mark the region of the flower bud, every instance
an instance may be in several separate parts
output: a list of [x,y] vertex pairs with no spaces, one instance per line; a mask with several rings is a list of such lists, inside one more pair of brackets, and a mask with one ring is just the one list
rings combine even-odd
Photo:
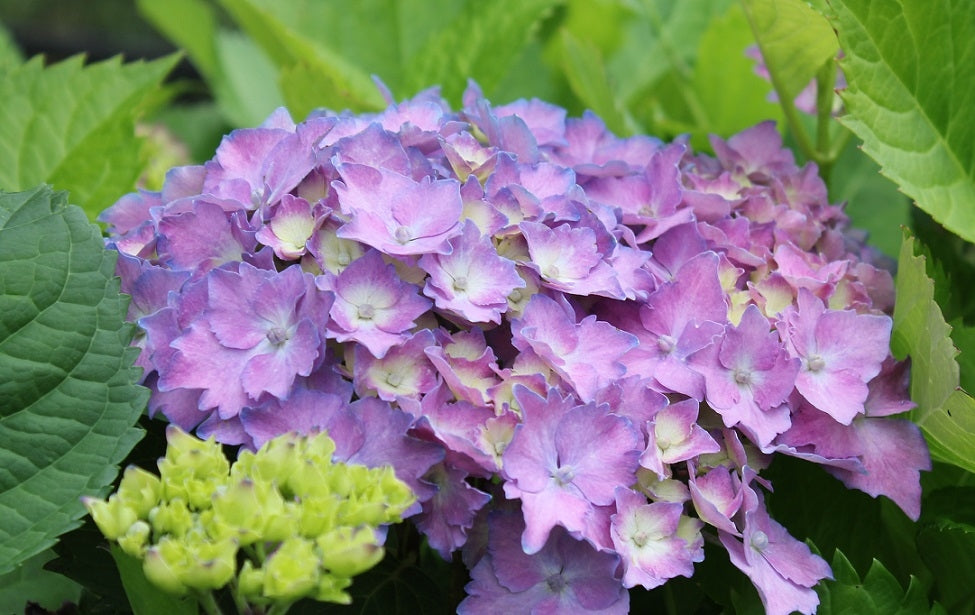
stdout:
[[146,519],[148,514],[159,502],[162,495],[162,485],[160,479],[151,473],[136,466],[128,466],[125,471],[117,493],[118,497],[126,502],[136,513],[140,519]]
[[352,600],[351,596],[343,590],[351,585],[352,581],[350,578],[338,576],[326,573],[321,576],[318,586],[313,595],[315,600],[340,604],[351,604]]
[[140,520],[133,523],[125,535],[118,538],[118,544],[127,554],[141,559],[144,555],[151,531],[151,527],[144,521]]
[[282,516],[284,512],[284,502],[279,492],[269,482],[262,480],[256,482],[249,478],[243,478],[232,483],[213,496],[212,500],[213,518],[220,528],[219,536],[228,532],[236,537],[241,545],[251,544],[259,540],[268,540],[265,531],[271,519]]
[[384,557],[384,548],[379,545],[379,541],[373,528],[365,526],[355,527],[344,526],[335,529],[319,537],[316,542],[320,550],[322,565],[333,574],[348,577],[354,576],[376,565]]
[[238,576],[237,588],[241,596],[251,602],[255,602],[263,596],[264,572],[262,568],[254,568],[251,561],[247,560],[244,563]]
[[238,547],[236,540],[227,539],[212,541],[202,536],[191,534],[192,538],[187,542],[186,551],[187,559],[184,565],[175,571],[179,578],[186,586],[197,589],[206,590],[218,589],[229,583],[236,573],[236,558]]
[[149,513],[148,520],[157,534],[170,534],[176,537],[183,537],[194,526],[194,518],[185,501],[180,498],[176,498],[159,505]]
[[153,584],[170,593],[180,595],[186,594],[189,588],[180,580],[177,570],[185,561],[185,551],[181,544],[165,536],[159,544],[151,547],[146,550],[143,568],[145,575]]
[[108,540],[116,540],[127,533],[129,529],[138,519],[138,513],[122,499],[113,494],[107,501],[88,497],[81,498],[83,503],[94,520],[99,529]]
[[340,503],[336,498],[328,495],[313,495],[303,499],[297,508],[298,516],[298,528],[301,535],[306,537],[313,538],[330,530],[338,524],[338,514]]
[[227,481],[230,466],[219,444],[212,439],[204,441],[184,432],[174,425],[169,425],[166,431],[168,445],[165,457],[158,462],[163,488],[163,495],[165,499],[184,498],[194,509],[201,510],[209,507],[211,497],[216,488]]
[[317,588],[319,583],[321,563],[316,553],[312,542],[301,537],[291,537],[284,541],[266,561],[264,565],[264,595],[269,598],[289,600],[295,600],[310,594]]

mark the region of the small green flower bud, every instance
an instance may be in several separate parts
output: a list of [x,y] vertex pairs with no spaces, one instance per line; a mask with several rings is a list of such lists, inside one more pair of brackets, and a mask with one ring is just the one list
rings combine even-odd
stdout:
[[176,570],[178,577],[186,586],[197,589],[206,590],[217,589],[229,583],[236,573],[236,558],[238,547],[237,542],[231,539],[212,541],[198,534],[190,534],[191,538],[187,541],[186,548],[187,559],[183,566]]
[[328,493],[329,468],[309,458],[302,458],[287,481],[287,488],[300,499],[317,494]]
[[150,525],[144,521],[140,520],[133,523],[125,535],[118,538],[118,544],[126,553],[134,557],[143,558],[151,531]]
[[174,425],[170,425],[166,431],[168,444],[166,456],[158,462],[165,499],[184,498],[194,509],[201,510],[209,507],[211,497],[216,489],[227,481],[230,466],[220,446],[213,438],[204,441],[184,432]]
[[126,502],[116,495],[112,495],[107,501],[88,497],[81,498],[83,503],[94,520],[99,529],[108,540],[116,540],[127,533],[132,524],[138,520],[139,516],[136,511]]
[[255,568],[248,559],[244,563],[238,576],[238,591],[242,597],[253,603],[263,597],[264,571],[262,568]]
[[170,534],[176,537],[183,537],[194,525],[194,517],[183,498],[175,498],[156,507],[148,514],[148,520],[157,534]]
[[180,595],[186,594],[189,588],[181,581],[177,572],[185,563],[185,549],[182,544],[165,536],[159,544],[148,548],[143,563],[143,570],[146,576],[153,584],[170,593]]
[[384,466],[372,470],[380,474],[375,481],[384,496],[387,508],[386,513],[385,523],[401,522],[401,515],[414,504],[417,498],[408,485],[397,477],[391,466]]
[[246,476],[271,482],[275,482],[279,485],[286,485],[289,478],[301,462],[301,451],[300,440],[296,433],[288,433],[274,438],[265,443],[255,454],[243,451],[232,469],[236,472],[243,472],[240,476]]
[[117,493],[118,497],[122,499],[135,510],[140,519],[146,519],[148,514],[159,502],[162,495],[162,485],[160,479],[151,473],[136,466],[128,466],[125,471]]
[[343,590],[351,585],[352,581],[350,578],[337,576],[330,574],[323,574],[320,579],[318,586],[313,596],[315,600],[323,602],[328,602],[340,604],[351,604],[352,600],[351,596]]
[[334,441],[328,436],[327,432],[323,431],[316,434],[308,436],[304,439],[304,457],[314,460],[322,465],[326,465],[330,464],[336,447]]
[[376,565],[384,557],[384,549],[379,543],[374,528],[366,526],[353,527],[343,526],[322,535],[315,541],[320,550],[322,565],[331,573],[340,576],[351,577],[361,573]]
[[298,514],[298,526],[300,534],[305,537],[314,538],[335,527],[338,523],[338,512],[341,503],[335,498],[329,495],[313,495],[303,499],[297,508]]
[[319,586],[321,563],[316,553],[312,542],[301,537],[291,537],[284,541],[266,561],[264,565],[264,595],[270,598],[288,600],[295,600],[310,594]]
[[261,480],[256,482],[249,478],[242,478],[219,490],[213,497],[213,520],[216,524],[214,535],[224,536],[228,533],[235,535],[241,545],[251,544],[260,540],[269,540],[265,533],[270,520],[284,515],[284,502],[280,493],[268,482]]

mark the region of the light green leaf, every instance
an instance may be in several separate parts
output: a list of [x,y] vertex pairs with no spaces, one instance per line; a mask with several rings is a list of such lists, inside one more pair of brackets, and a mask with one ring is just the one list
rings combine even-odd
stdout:
[[609,75],[619,87],[619,94],[632,110],[644,105],[645,92],[669,72],[676,71],[690,80],[701,37],[716,16],[725,15],[732,0],[684,0],[677,2],[670,0],[644,0],[632,4],[634,11],[632,17],[621,23],[619,47],[607,61]]
[[933,458],[975,471],[975,400],[959,388],[959,368],[956,358],[957,352],[950,337],[950,330],[934,297],[934,283],[927,275],[925,268],[925,257],[916,255],[914,240],[906,230],[899,257],[891,348],[895,355],[901,358],[909,355],[911,359],[911,397],[918,406],[911,413],[912,418],[924,431]]
[[179,48],[183,49],[204,78],[211,80],[218,76],[219,70],[217,51],[215,44],[217,33],[217,16],[213,5],[203,0],[137,0],[137,6],[141,15],[175,44]]
[[701,39],[692,78],[689,83],[678,73],[672,73],[675,79],[665,87],[659,87],[665,126],[675,133],[686,132],[691,133],[691,143],[696,149],[709,150],[708,134],[727,137],[767,119],[780,121],[782,117],[780,106],[766,100],[772,86],[753,72],[754,62],[744,55],[745,50],[753,41],[741,6],[733,5],[726,14],[713,20]]
[[841,63],[849,85],[841,94],[849,112],[841,121],[864,141],[864,150],[881,165],[883,173],[890,178],[925,211],[951,231],[970,241],[975,241],[975,86],[975,4],[969,0],[834,0],[834,22],[845,57]]
[[[313,79],[320,79],[333,87],[321,90],[323,98],[314,106],[330,108],[337,111],[348,109],[356,111],[378,110],[386,105],[368,74],[343,56],[336,54],[318,42],[318,38],[304,35],[280,18],[275,10],[259,0],[221,0],[222,5],[255,42],[261,46],[281,72],[299,63],[305,64]],[[287,85],[281,81],[280,85],[283,89]],[[289,95],[285,91],[285,102]]]
[[793,100],[808,84],[821,66],[836,55],[839,43],[827,19],[802,0],[740,0],[776,89],[780,96],[787,100]]
[[490,99],[494,86],[502,81],[542,20],[559,4],[561,0],[496,0],[492,2],[477,2],[468,4],[463,12],[430,38],[405,67],[404,88],[410,93],[440,83],[445,99],[457,104],[469,78],[475,79]]
[[[219,78],[213,82],[213,91],[219,108],[228,121],[235,127],[250,127],[259,125],[277,108],[285,105],[285,99],[278,84],[280,80],[278,70],[253,40],[236,31],[220,30],[216,35],[216,45]],[[296,121],[304,119],[302,114]]]
[[70,191],[73,199],[93,217],[123,194],[131,191],[143,167],[139,157],[141,142],[134,134],[134,124],[143,102],[175,64],[177,57],[171,56],[155,61],[124,64],[117,58],[83,67],[83,57],[78,57],[44,68],[39,57],[7,72],[0,81],[0,189],[11,191],[24,190],[45,182]]
[[51,546],[60,534],[77,526],[84,512],[80,496],[102,494],[118,473],[117,466],[143,434],[134,427],[147,398],[145,389],[135,385],[140,371],[133,367],[134,349],[128,347],[132,328],[123,322],[128,301],[118,292],[119,282],[114,276],[116,253],[105,250],[99,228],[88,222],[80,208],[67,205],[67,195],[42,187],[19,193],[0,193],[0,574],[13,570],[19,563]]
[[635,132],[632,120],[628,123],[621,110],[621,106],[608,79],[599,49],[594,45],[578,39],[568,29],[563,29],[560,38],[563,57],[563,69],[573,91],[586,106],[602,118],[608,128],[618,135],[631,134]]
[[28,602],[32,602],[50,611],[57,611],[64,602],[77,603],[81,593],[81,586],[62,575],[44,569],[44,564],[57,556],[52,550],[45,550],[22,563],[20,567],[9,573],[0,575],[0,613],[23,613]]

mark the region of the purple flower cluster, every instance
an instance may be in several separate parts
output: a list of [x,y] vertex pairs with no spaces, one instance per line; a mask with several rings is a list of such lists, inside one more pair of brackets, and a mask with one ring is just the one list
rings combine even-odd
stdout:
[[259,127],[232,132],[205,165],[171,169],[161,192],[130,193],[102,214],[118,252],[123,291],[129,293],[152,411],[201,436],[253,449],[280,433],[327,431],[336,443],[336,459],[376,466],[390,463],[419,499],[407,514],[443,556],[461,548],[472,575],[461,613],[526,612],[627,612],[629,587],[654,588],[677,576],[692,576],[707,534],[754,583],[769,613],[812,612],[819,601],[812,587],[831,574],[828,565],[768,515],[762,494],[772,486],[759,474],[778,453],[820,464],[851,488],[889,497],[914,519],[919,515],[919,472],[930,466],[926,445],[912,422],[887,416],[909,410],[906,366],[890,357],[892,278],[850,232],[841,207],[830,204],[815,165],[797,166],[770,122],[713,142],[714,156],[693,153],[683,139],[669,144],[643,136],[619,139],[593,114],[567,119],[565,110],[534,99],[493,107],[472,84],[456,113],[432,89],[375,115],[316,113],[298,125],[281,109]]

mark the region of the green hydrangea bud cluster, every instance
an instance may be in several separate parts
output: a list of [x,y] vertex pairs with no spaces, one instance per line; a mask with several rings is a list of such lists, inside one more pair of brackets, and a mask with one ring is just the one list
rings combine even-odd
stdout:
[[306,437],[289,433],[269,441],[257,452],[243,451],[232,466],[215,440],[203,441],[171,425],[167,430],[167,453],[158,463],[159,476],[133,466],[126,469],[117,492],[105,500],[85,498],[84,503],[103,534],[129,554],[142,560],[146,577],[161,588],[176,594],[214,590],[229,585],[238,604],[285,605],[304,597],[347,604],[352,600],[346,590],[354,576],[377,564],[385,554],[377,527],[400,521],[402,513],[416,501],[408,485],[397,479],[391,467],[376,468],[333,462],[334,442],[324,433]]

